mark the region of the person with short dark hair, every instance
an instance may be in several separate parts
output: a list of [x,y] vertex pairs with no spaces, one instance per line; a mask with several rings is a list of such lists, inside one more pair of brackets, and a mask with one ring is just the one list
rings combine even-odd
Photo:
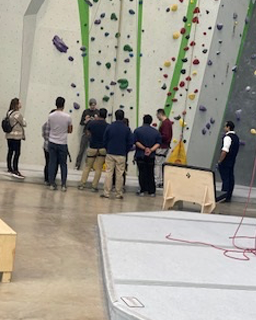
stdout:
[[226,191],[226,197],[225,202],[230,202],[231,200],[235,183],[234,170],[235,163],[236,159],[239,149],[239,138],[236,134],[234,130],[235,126],[232,121],[227,121],[224,127],[225,135],[222,140],[222,145],[220,157],[218,162],[218,166],[220,174],[222,181],[222,191]]
[[123,174],[125,170],[126,156],[132,147],[133,143],[133,139],[131,131],[124,123],[124,111],[120,109],[115,112],[116,121],[109,125],[106,130],[104,134],[104,145],[106,149],[107,153],[106,158],[106,176],[104,186],[104,192],[100,197],[108,198],[110,197],[110,193],[112,189],[113,177],[114,169],[116,172],[116,183],[115,187],[116,195],[116,199],[123,199]]
[[13,177],[22,179],[26,177],[20,173],[19,168],[19,161],[21,150],[21,140],[25,140],[25,136],[24,127],[26,126],[26,122],[24,118],[20,112],[22,106],[20,101],[17,97],[11,100],[11,101],[8,113],[7,113],[10,120],[10,123],[12,127],[12,131],[10,133],[6,133],[7,145],[8,145],[7,162],[8,171]]
[[80,144],[79,152],[76,161],[75,167],[78,171],[80,169],[82,160],[84,154],[88,148],[89,144],[89,133],[87,130],[90,121],[96,119],[98,115],[97,103],[96,99],[92,98],[89,101],[89,108],[83,111],[80,123],[81,126],[83,126],[83,131]]
[[165,162],[170,149],[170,145],[172,138],[172,122],[168,119],[164,110],[165,109],[158,109],[157,112],[157,117],[161,122],[159,129],[160,135],[161,133],[162,141],[160,147],[156,151],[155,172],[155,176],[157,187],[162,188],[163,186],[163,165]]
[[64,112],[65,99],[59,96],[56,100],[56,111],[50,114],[48,118],[49,132],[49,142],[48,146],[49,154],[49,173],[48,171],[50,190],[56,190],[57,186],[55,181],[56,175],[56,167],[60,164],[61,174],[61,190],[65,192],[67,190],[66,186],[67,174],[67,163],[68,149],[67,142],[68,134],[72,133],[73,129],[72,122],[70,115]]
[[162,141],[160,134],[155,128],[151,127],[152,119],[151,115],[144,115],[143,120],[143,125],[134,131],[134,139],[136,147],[135,157],[137,164],[139,172],[139,181],[140,189],[138,192],[138,196],[144,196],[146,192],[153,197],[155,196],[156,188],[154,175],[155,157],[155,151],[159,148]]
[[94,168],[95,170],[94,179],[93,179],[91,191],[96,192],[98,191],[98,186],[106,156],[106,150],[103,143],[103,137],[108,124],[106,121],[107,111],[104,107],[99,110],[99,115],[97,119],[91,121],[88,125],[87,129],[90,134],[90,145],[87,151],[86,163],[83,172],[82,176],[81,181],[78,187],[79,190],[83,190],[88,179],[91,169]]

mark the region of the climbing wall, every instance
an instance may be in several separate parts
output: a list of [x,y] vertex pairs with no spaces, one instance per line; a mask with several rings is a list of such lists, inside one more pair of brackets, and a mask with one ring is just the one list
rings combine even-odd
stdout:
[[[24,103],[23,112],[28,123],[26,147],[22,153],[22,162],[29,164],[43,164],[41,128],[54,104],[56,97],[60,95],[66,97],[66,110],[72,117],[75,131],[69,138],[69,147],[73,160],[77,155],[81,133],[80,120],[83,109],[88,106],[89,98],[96,97],[99,107],[105,107],[109,111],[108,122],[112,121],[115,110],[122,108],[130,122],[131,130],[142,124],[142,116],[147,113],[153,115],[155,128],[159,125],[156,115],[157,108],[164,108],[173,123],[174,132],[172,150],[180,140],[184,143],[188,164],[207,167],[211,166],[224,112],[227,102],[233,77],[237,69],[237,61],[249,23],[254,1],[246,0],[126,0],[79,0],[75,1],[61,0],[33,0],[20,2],[0,0],[1,13],[5,11],[4,20],[0,20],[4,32],[0,34],[0,40],[6,50],[0,52],[2,67],[0,81],[1,113],[4,114],[12,97],[19,95]],[[3,134],[0,138],[0,145],[5,147]],[[18,23],[14,25],[7,22],[16,18]],[[5,155],[3,151],[0,161],[4,161]]]
[[[251,181],[255,157],[256,139],[255,132],[256,134],[256,113],[255,109],[256,87],[255,83],[256,77],[256,45],[255,40],[256,18],[256,8],[255,5],[252,9],[252,15],[250,19],[250,24],[248,24],[248,32],[244,36],[244,44],[236,71],[233,76],[232,88],[224,117],[223,118],[223,124],[221,121],[221,128],[217,146],[213,163],[213,170],[218,160],[221,147],[221,139],[223,135],[223,131],[222,129],[226,120],[230,120],[234,122],[236,131],[240,139],[240,150],[237,159],[235,170],[236,183],[247,186],[249,186]],[[253,185],[256,186],[255,180]]]

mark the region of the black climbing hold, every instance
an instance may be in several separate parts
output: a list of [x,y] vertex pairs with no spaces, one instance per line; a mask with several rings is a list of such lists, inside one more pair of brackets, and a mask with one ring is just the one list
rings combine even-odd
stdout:
[[183,68],[180,72],[183,74],[186,74],[186,70],[184,69]]
[[185,63],[189,60],[187,58],[183,58],[182,61],[183,62]]
[[115,21],[119,20],[118,19],[115,13],[112,13],[110,19]]
[[132,16],[133,15],[135,14],[135,11],[132,9],[130,9],[129,12]]
[[100,61],[97,61],[96,63],[99,67],[102,63]]
[[188,20],[186,16],[183,17],[183,22],[187,22],[187,20]]

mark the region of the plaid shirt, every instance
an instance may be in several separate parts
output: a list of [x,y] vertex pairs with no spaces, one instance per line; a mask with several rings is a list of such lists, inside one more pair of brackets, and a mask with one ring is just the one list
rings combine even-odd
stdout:
[[50,128],[48,122],[46,122],[42,127],[42,136],[44,140],[44,144],[43,146],[44,150],[48,152],[48,148],[49,138]]

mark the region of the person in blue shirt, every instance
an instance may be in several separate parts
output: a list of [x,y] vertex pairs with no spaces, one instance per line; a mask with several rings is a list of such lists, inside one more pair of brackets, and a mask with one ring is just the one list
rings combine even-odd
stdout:
[[139,172],[139,181],[140,189],[138,193],[139,196],[144,196],[146,191],[147,193],[154,198],[156,189],[155,182],[154,174],[155,158],[155,151],[160,147],[162,140],[160,133],[155,128],[151,127],[152,119],[151,115],[145,115],[143,118],[143,125],[134,131],[134,139],[136,147],[135,157],[137,164]]
[[103,143],[107,153],[105,162],[106,164],[106,176],[104,186],[104,192],[100,197],[106,198],[110,198],[110,193],[112,189],[113,179],[113,174],[115,169],[116,175],[116,182],[115,187],[116,195],[116,199],[123,199],[123,174],[125,170],[126,160],[126,155],[131,149],[133,145],[133,137],[130,128],[127,127],[124,122],[124,111],[120,109],[115,112],[116,121],[107,127],[104,134]]

